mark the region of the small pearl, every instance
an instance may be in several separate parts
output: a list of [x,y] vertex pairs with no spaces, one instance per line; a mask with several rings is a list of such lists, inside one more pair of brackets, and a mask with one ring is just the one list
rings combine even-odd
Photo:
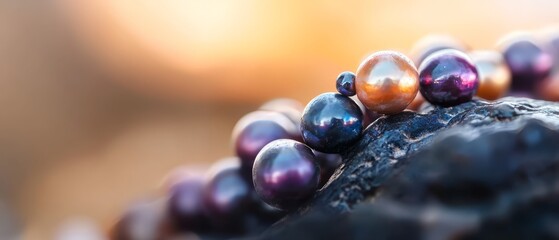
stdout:
[[383,114],[394,114],[403,111],[412,101],[416,97],[419,86],[417,70],[410,59],[400,53],[392,51],[382,51],[373,54],[363,61],[357,70],[356,85],[357,95],[360,101],[369,109],[375,112]]
[[511,76],[510,71],[507,66],[502,55],[498,52],[494,51],[474,51],[469,54],[478,71],[480,80],[480,85],[478,89],[477,96],[489,100],[495,100],[502,97],[507,93],[510,86]]
[[475,94],[479,85],[479,79],[477,70],[469,57],[462,52],[449,49],[436,52],[423,61],[420,67],[420,89],[421,93],[426,100],[433,104],[448,107],[470,101]]
[[336,88],[339,93],[346,96],[353,96],[356,94],[355,83],[355,75],[351,72],[342,72],[338,77],[336,83]]

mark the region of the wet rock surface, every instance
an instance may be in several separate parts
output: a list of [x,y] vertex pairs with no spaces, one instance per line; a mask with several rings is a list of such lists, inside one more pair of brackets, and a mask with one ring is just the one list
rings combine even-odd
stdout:
[[559,239],[559,104],[523,98],[505,98],[492,103],[476,100],[450,108],[426,107],[419,113],[405,112],[391,116],[382,117],[367,128],[361,140],[343,154],[344,163],[325,186],[306,205],[276,224],[259,237],[263,239],[480,239]]

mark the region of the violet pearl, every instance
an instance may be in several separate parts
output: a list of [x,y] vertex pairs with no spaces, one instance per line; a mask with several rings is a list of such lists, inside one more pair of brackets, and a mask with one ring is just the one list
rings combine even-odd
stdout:
[[524,38],[510,40],[504,45],[503,55],[511,73],[511,92],[523,94],[525,93],[532,94],[539,84],[550,74],[553,63],[551,55],[530,39]]
[[363,127],[363,114],[358,106],[353,100],[346,96],[334,93],[324,93],[311,100],[304,110],[302,118],[301,129],[304,141],[312,148],[319,151],[327,153],[338,153],[345,149],[360,138]]
[[168,204],[168,212],[176,228],[183,230],[199,230],[207,227],[207,219],[204,212],[203,193],[204,184],[203,179],[195,177],[183,179],[172,186],[170,188]]
[[245,212],[251,207],[252,201],[252,185],[242,176],[239,159],[235,158],[230,158],[218,162],[211,168],[208,174],[208,180],[204,188],[203,194],[204,204],[204,208],[215,228],[226,230],[237,230],[242,228],[241,220]]
[[259,151],[267,144],[278,139],[291,139],[300,134],[298,130],[298,126],[283,114],[277,112],[263,111],[256,111],[246,115],[238,121],[233,131],[233,140],[236,153],[241,160],[241,166],[244,173],[248,176],[250,176],[254,160]]
[[292,140],[285,139],[281,140],[277,140],[265,146],[256,158],[253,169],[253,181],[256,192],[264,202],[274,207],[285,210],[290,210],[295,208],[303,203],[311,197],[319,187],[320,177],[320,168],[311,149],[302,143]]
[[346,96],[354,96],[356,93],[355,83],[355,79],[356,77],[354,73],[347,71],[342,73],[338,76],[338,77],[336,81],[336,88],[339,93]]
[[320,182],[320,186],[322,186],[328,182],[328,181],[336,170],[342,163],[342,159],[341,155],[337,154],[331,154],[315,151],[312,152],[314,153],[321,170],[320,177],[321,181]]
[[419,69],[420,91],[424,98],[431,103],[445,107],[454,106],[471,100],[476,93],[479,86],[479,78],[477,70],[475,66],[467,55],[460,51],[448,49],[436,52],[423,61]]

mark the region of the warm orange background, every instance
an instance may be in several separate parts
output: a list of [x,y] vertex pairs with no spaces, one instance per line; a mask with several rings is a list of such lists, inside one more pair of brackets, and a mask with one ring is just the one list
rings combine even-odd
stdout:
[[334,78],[343,70],[355,70],[362,58],[374,51],[388,49],[408,52],[417,39],[429,33],[451,34],[477,49],[492,48],[502,35],[515,30],[537,31],[559,22],[559,2],[551,0],[486,0],[452,1],[445,0],[343,1],[175,0],[119,0],[73,1],[67,0],[30,1],[0,0],[0,104],[3,110],[0,121],[0,203],[6,202],[19,217],[24,239],[51,239],[65,222],[74,217],[89,218],[104,227],[133,199],[154,194],[161,178],[171,169],[182,164],[196,165],[203,168],[218,159],[232,154],[229,136],[236,119],[268,99],[275,97],[291,97],[305,102],[321,92],[334,90]]

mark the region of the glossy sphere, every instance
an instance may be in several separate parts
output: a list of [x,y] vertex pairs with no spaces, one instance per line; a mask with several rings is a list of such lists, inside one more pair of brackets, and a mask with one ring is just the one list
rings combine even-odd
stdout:
[[320,177],[321,181],[320,182],[320,186],[322,186],[328,182],[330,178],[338,167],[342,164],[342,159],[341,155],[337,154],[329,154],[316,151],[313,151],[313,152],[320,167]]
[[311,149],[305,145],[296,141],[284,139],[275,141],[267,145],[258,155],[253,168],[253,181],[256,192],[265,203],[277,208],[287,210],[297,207],[314,194],[319,186],[319,180],[320,170]]
[[504,60],[504,59],[500,53],[495,51],[474,51],[469,54],[478,71],[480,82],[477,94],[480,97],[489,100],[495,100],[502,97],[507,93],[510,86],[511,76],[510,71]]
[[311,100],[304,110],[302,118],[301,130],[304,141],[311,147],[316,150],[327,153],[337,153],[347,147],[355,141],[361,136],[363,115],[357,104],[351,98],[335,93],[324,93]]
[[475,94],[479,85],[479,79],[477,70],[467,55],[457,50],[444,50],[434,53],[426,59],[420,67],[420,89],[421,93],[426,100],[433,104],[446,107],[456,105],[470,101]]
[[241,174],[239,161],[235,158],[229,158],[216,163],[209,172],[208,179],[203,192],[204,206],[210,219],[218,229],[230,229],[239,228],[240,220],[252,203],[252,197],[251,193],[252,187]]
[[468,48],[464,43],[453,37],[448,35],[427,35],[417,41],[410,52],[410,56],[414,63],[416,67],[419,67],[425,58],[426,59],[430,55],[440,50],[453,49],[465,52]]
[[409,58],[400,53],[391,51],[381,51],[373,54],[363,61],[357,70],[356,85],[357,95],[360,101],[369,109],[375,112],[383,114],[393,114],[401,112],[410,104],[417,94],[419,86],[417,70]]
[[351,72],[346,72],[348,71],[341,73],[338,77],[336,81],[336,88],[339,93],[346,96],[353,96],[356,94],[355,81],[355,75]]
[[168,211],[171,218],[177,228],[185,230],[198,230],[206,227],[207,223],[204,211],[203,196],[203,187],[204,189],[203,179],[199,178],[188,178],[171,186],[169,194]]
[[283,114],[277,112],[263,111],[256,111],[246,115],[238,121],[233,131],[233,140],[237,156],[241,159],[241,166],[246,174],[250,176],[252,169],[252,165],[257,154],[266,144],[278,139],[290,139],[299,134],[298,127],[287,117]]
[[550,74],[552,67],[552,59],[550,54],[549,54],[533,41],[527,38],[520,37],[517,39],[512,39],[505,41],[503,49],[503,55],[512,75],[511,91],[523,93],[532,93],[543,80]]

